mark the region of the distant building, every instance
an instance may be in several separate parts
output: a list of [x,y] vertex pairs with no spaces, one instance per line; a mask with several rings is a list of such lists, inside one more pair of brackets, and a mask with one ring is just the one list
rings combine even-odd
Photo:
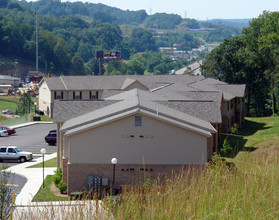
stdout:
[[16,77],[8,76],[10,75],[0,75],[0,92],[3,93],[7,93],[9,89],[12,90],[14,90],[18,88],[20,83],[20,78]]

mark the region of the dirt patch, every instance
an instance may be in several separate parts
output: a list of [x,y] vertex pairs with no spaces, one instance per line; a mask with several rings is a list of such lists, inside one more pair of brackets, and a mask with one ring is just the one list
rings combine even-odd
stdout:
[[54,183],[53,181],[52,184],[50,185],[50,189],[56,196],[65,197],[69,197],[65,194],[61,194],[59,190]]

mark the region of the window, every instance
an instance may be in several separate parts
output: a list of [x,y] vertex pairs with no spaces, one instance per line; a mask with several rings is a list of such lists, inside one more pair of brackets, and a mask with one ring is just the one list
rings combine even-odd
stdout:
[[135,126],[142,126],[142,120],[141,116],[135,116]]
[[16,153],[16,151],[12,148],[8,148],[8,153]]
[[231,110],[233,107],[233,100],[231,100]]
[[2,148],[1,147],[0,152],[5,153],[6,153],[6,149],[8,148]]
[[63,92],[61,91],[55,91],[54,95],[54,99],[63,99]]
[[229,111],[230,107],[230,103],[228,101],[227,103],[227,111]]
[[98,91],[90,91],[89,94],[89,98],[92,99],[98,99]]
[[76,100],[81,100],[82,98],[82,92],[80,91],[74,91],[73,94],[73,99]]

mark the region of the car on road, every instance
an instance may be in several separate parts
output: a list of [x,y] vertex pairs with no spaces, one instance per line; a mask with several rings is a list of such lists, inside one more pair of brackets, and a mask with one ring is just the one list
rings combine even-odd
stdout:
[[8,136],[8,131],[6,130],[0,130],[0,135],[1,137],[6,136]]
[[47,136],[45,136],[45,141],[50,145],[56,145],[57,139],[57,132],[54,132],[57,130],[51,130]]
[[16,133],[15,129],[5,126],[0,126],[0,132],[2,130],[6,130],[8,133],[8,135],[15,134]]
[[0,160],[4,160],[2,161],[9,160],[16,160],[22,163],[23,162],[27,161],[31,161],[33,158],[33,156],[31,152],[27,152],[23,151],[17,147],[15,146],[1,146],[0,149]]
[[9,115],[14,113],[14,112],[8,109],[5,110],[4,111],[3,109],[2,114],[8,114]]

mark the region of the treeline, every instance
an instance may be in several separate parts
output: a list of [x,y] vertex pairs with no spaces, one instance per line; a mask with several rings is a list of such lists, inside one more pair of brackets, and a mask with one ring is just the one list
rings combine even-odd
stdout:
[[246,84],[247,95],[246,106],[248,116],[265,116],[278,113],[279,97],[279,28],[279,12],[269,12],[265,11],[262,15],[252,20],[249,27],[243,29],[242,35],[226,40],[217,48],[210,53],[204,63],[203,71],[206,76],[216,77],[229,83],[233,83]]
[[[194,19],[182,19],[177,15],[170,15],[162,13],[146,17],[142,12],[125,11],[100,4],[83,3],[79,2],[72,3],[55,0],[42,0],[34,2],[20,1],[0,0],[0,42],[1,48],[0,55],[14,59],[22,58],[33,63],[35,59],[36,37],[35,31],[36,27],[36,15],[34,9],[45,14],[38,13],[39,39],[39,67],[45,67],[46,65],[49,72],[57,74],[71,75],[96,74],[99,72],[98,63],[95,57],[95,52],[99,50],[120,50],[122,59],[129,60],[131,56],[139,52],[144,52],[148,51],[157,52],[159,47],[172,47],[174,43],[184,45],[184,50],[189,50],[201,44],[200,37],[204,38],[211,32],[197,35],[186,31],[192,28],[199,28],[201,24]],[[113,14],[113,9],[120,20],[122,16],[134,23],[142,22],[147,20],[151,24],[156,22],[157,26],[149,29],[140,28],[139,26],[131,26],[128,34],[123,35],[122,31],[115,21],[103,23],[100,22],[94,17],[98,11],[104,16]],[[174,26],[182,28],[182,32],[161,32],[157,33],[158,24],[163,29],[167,24],[169,29]],[[167,61],[165,68],[165,73],[169,72],[170,68]],[[227,36],[229,39],[233,34]],[[87,10],[89,14],[85,16]],[[160,67],[160,72],[164,72]],[[88,4],[90,6],[83,8]],[[216,30],[217,35],[220,33]],[[127,23],[123,21],[119,23]]]
[[106,70],[105,75],[142,75],[146,73],[153,73],[154,75],[158,75],[170,73],[172,69],[177,69],[181,68],[187,64],[187,60],[183,60],[178,62],[173,62],[171,58],[166,54],[165,53],[153,52],[149,51],[141,54],[135,54],[131,56],[129,61],[127,62],[123,62],[122,60],[118,61],[112,61],[108,63]]
[[[175,34],[168,39],[155,37],[150,31],[142,28],[134,28],[129,36],[124,38],[119,26],[110,23],[88,22],[81,18],[73,15],[57,17],[54,15],[46,15],[38,14],[39,34],[39,65],[44,67],[47,62],[48,71],[56,74],[73,75],[80,75],[98,73],[98,63],[95,57],[95,51],[100,50],[120,50],[122,54],[122,59],[129,59],[130,56],[138,52],[152,51],[157,52],[159,45],[170,46],[178,42],[185,45],[185,49],[191,49],[200,42],[188,34]],[[34,11],[19,5],[19,3],[7,1],[6,4],[2,4],[0,10],[0,33],[1,55],[9,57],[21,57],[27,60],[35,60],[36,43],[35,36],[36,15]],[[170,68],[165,68],[166,74]],[[9,9],[13,3],[13,9]]]
[[30,7],[32,9],[42,14],[52,14],[58,17],[70,15],[78,15],[87,16],[92,18],[96,21],[101,22],[107,22],[120,25],[123,24],[139,24],[143,22],[148,15],[144,10],[135,11],[123,10],[113,7],[108,6],[103,4],[85,3],[79,2],[61,2],[61,0],[44,0],[34,1],[28,2],[24,0],[20,1],[21,5]]

